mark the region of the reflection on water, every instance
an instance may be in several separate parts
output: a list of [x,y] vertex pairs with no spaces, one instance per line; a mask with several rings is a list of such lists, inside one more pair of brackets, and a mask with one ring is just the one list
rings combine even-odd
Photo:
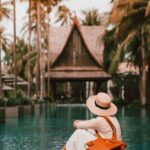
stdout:
[[[10,118],[6,119],[5,124],[0,124],[0,150],[31,150],[29,149],[36,150],[59,150],[69,137],[74,130],[72,127],[72,123],[74,119],[83,119],[92,117],[85,107],[81,106],[77,106],[71,107],[67,106],[63,107],[54,105],[50,106],[46,105],[48,106],[43,107],[37,106],[34,112],[30,114],[28,113],[19,118]],[[122,129],[122,135],[123,139],[128,145],[127,150],[150,150],[150,109],[143,109],[139,107],[129,107],[127,108],[123,107],[119,109],[117,116],[120,122]]]
[[[122,108],[120,111],[118,115],[119,119],[121,123],[123,136],[123,139],[127,142],[128,146],[127,150],[149,150],[150,148],[150,125],[149,127],[150,121],[150,112],[149,108],[146,109],[142,108],[132,107],[130,108],[126,108],[124,112],[122,112]],[[124,115],[121,114],[124,113]]]

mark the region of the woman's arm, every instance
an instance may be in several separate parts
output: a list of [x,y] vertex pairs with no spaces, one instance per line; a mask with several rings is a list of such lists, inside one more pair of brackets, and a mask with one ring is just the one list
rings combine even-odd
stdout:
[[101,121],[97,118],[93,118],[95,119],[87,120],[75,120],[73,124],[74,127],[80,129],[96,129],[100,122]]

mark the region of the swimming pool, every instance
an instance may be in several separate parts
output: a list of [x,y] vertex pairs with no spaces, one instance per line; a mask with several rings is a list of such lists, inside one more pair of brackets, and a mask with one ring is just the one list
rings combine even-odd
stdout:
[[[5,123],[0,123],[0,150],[59,150],[66,141],[73,131],[72,125],[73,119],[79,119],[90,118],[90,114],[84,106],[64,106],[48,105],[43,108],[35,111],[31,114],[27,113],[27,114],[19,118],[7,118]],[[126,107],[128,108],[123,107],[119,108],[117,116],[121,124],[122,130],[122,136],[124,140],[128,145],[127,150],[150,150],[150,108],[144,109],[140,109],[142,108],[134,106],[132,107]]]

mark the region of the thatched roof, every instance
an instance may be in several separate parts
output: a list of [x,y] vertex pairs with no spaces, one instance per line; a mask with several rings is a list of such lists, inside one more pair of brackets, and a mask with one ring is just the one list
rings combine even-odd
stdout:
[[[3,82],[9,84],[9,83],[14,84],[15,76],[16,75],[10,74],[2,74],[2,78]],[[22,78],[18,76],[17,77],[17,85],[28,85],[28,82],[26,81]]]
[[50,51],[50,60],[52,65],[55,60],[56,62],[56,60],[63,50],[65,45],[68,40],[68,38],[71,32],[75,25],[77,27],[80,32],[85,43],[88,48],[89,51],[96,61],[100,64],[102,64],[103,60],[103,49],[104,47],[103,42],[99,42],[102,41],[102,36],[104,35],[105,31],[105,27],[103,26],[80,26],[76,18],[74,20],[74,24],[69,26],[51,27],[50,30],[50,36],[49,40],[50,46],[49,53]]
[[[6,81],[10,82],[8,81],[13,82],[14,81],[15,75],[11,74],[3,74],[2,77],[3,81],[4,81],[8,82]],[[21,77],[17,76],[17,81],[19,82],[24,81]]]
[[2,89],[5,91],[9,91],[13,90],[13,88],[7,85],[3,85]]
[[93,71],[85,71],[87,72],[82,71],[78,72],[69,71],[67,72],[63,71],[55,72],[57,71],[53,72],[53,71],[49,73],[49,74],[52,80],[53,78],[59,80],[59,79],[64,80],[85,80],[83,79],[88,80],[97,80],[101,78],[102,79],[107,79],[111,78],[111,76],[105,72],[103,71],[94,71],[94,73],[91,72]]
[[100,79],[100,78],[104,80],[107,79],[111,78],[111,76],[107,73],[102,70],[103,69],[92,68],[94,67],[89,67],[87,68],[83,67],[75,68],[77,69],[73,71],[73,68],[71,67],[60,67],[62,68],[58,68],[52,69],[47,75],[46,73],[46,78],[48,75],[52,78],[50,79],[65,80],[96,80]]

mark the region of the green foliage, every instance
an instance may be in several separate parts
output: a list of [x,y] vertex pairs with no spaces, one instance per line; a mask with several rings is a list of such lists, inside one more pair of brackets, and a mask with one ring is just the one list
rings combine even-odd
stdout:
[[64,92],[67,88],[67,83],[65,82],[59,82],[61,83],[56,83],[57,91],[57,93],[61,95],[61,94],[65,93]]
[[[128,104],[133,102],[134,100],[139,99],[139,90],[137,85],[139,84],[138,82],[138,78],[140,78],[136,75],[130,74],[122,75],[124,74],[115,74],[112,79],[114,84],[114,85],[111,89],[112,95],[113,93],[114,101],[117,103],[122,104],[120,103]],[[121,98],[123,98],[121,94],[122,94],[122,90],[124,90],[124,99]]]
[[112,59],[111,64],[109,68],[109,72],[111,73],[115,73],[117,71],[118,65],[122,60],[122,55],[123,57],[123,61],[127,61],[130,62],[135,65],[138,65],[140,71],[139,86],[140,93],[141,103],[144,106],[146,103],[146,85],[147,81],[146,72],[146,67],[150,65],[149,61],[150,59],[149,42],[150,30],[150,25],[149,0],[147,0],[141,1],[143,0],[135,1],[127,1],[125,2],[121,0],[115,0],[111,2],[113,2],[113,6],[112,10],[110,14],[110,24],[113,24],[115,27],[115,32],[114,34],[116,38],[117,42],[117,46],[116,53]]
[[57,23],[60,22],[62,26],[64,25],[68,25],[72,24],[72,20],[73,20],[72,14],[70,10],[67,6],[63,5],[61,6],[59,6],[57,12],[57,18],[55,22]]
[[8,98],[7,102],[7,106],[15,106],[19,104],[17,99],[12,98],[14,97],[9,97],[11,98]]
[[101,91],[108,93],[107,92],[107,82],[102,82],[100,87]]
[[6,106],[6,99],[0,99],[0,107],[2,107]]
[[23,95],[23,91],[22,90],[18,90],[16,93],[16,98],[19,104],[22,105],[27,105],[32,104],[32,100],[29,99]]
[[53,97],[49,96],[50,97],[44,97],[44,101],[47,102],[55,102],[55,99]]
[[31,100],[26,97],[21,97],[17,100],[20,102],[20,105],[28,105],[32,104],[32,100]]
[[17,90],[16,94],[16,98],[14,98],[14,92],[10,92],[8,96],[8,98],[6,104],[8,106],[24,105],[27,105],[32,104],[32,100],[29,99],[24,96],[22,90]]
[[15,106],[19,104],[17,99],[14,99],[14,92],[12,91],[8,93],[7,102],[6,101],[6,106]]
[[121,99],[120,92],[121,94],[121,78],[116,75],[113,75],[113,80],[112,78],[114,85],[115,86],[111,87],[111,91],[113,95],[114,99]]
[[[23,78],[27,78],[27,60],[28,50],[28,46],[26,42],[25,43],[24,39],[20,39],[18,38],[16,42],[17,42],[16,45],[17,54],[16,52],[17,66],[17,74]],[[10,45],[9,50],[7,51],[9,51],[5,56],[5,58],[4,58],[7,63],[7,64],[9,68],[9,72],[14,72],[14,56],[13,45],[13,41]]]
[[[143,46],[145,50],[150,48],[149,47],[148,41],[150,33],[149,26],[150,17],[149,15],[145,15],[146,10],[148,7],[148,0],[142,1],[136,1],[132,2],[128,1],[125,2],[120,0],[118,1],[111,1],[113,2],[113,6],[112,10],[110,14],[110,24],[114,24],[114,29],[107,31],[104,37],[104,43],[105,47],[104,52],[104,64],[106,69],[111,73],[115,73],[117,69],[118,65],[121,61],[126,61],[131,62],[135,65],[141,67],[142,62],[146,60],[142,60],[141,54],[141,50]],[[150,56],[149,51],[147,50],[145,59],[149,60]],[[141,39],[143,35],[144,39],[144,44],[142,47],[142,44]],[[141,34],[141,29],[143,32],[143,34]]]
[[104,67],[106,71],[108,71],[113,57],[115,56],[117,48],[117,43],[115,39],[115,28],[112,29],[107,31],[106,32],[103,38],[104,44]]
[[115,98],[113,101],[113,103],[117,105],[118,106],[122,105],[120,106],[124,105],[122,106],[130,104],[129,101],[124,100],[124,101],[118,98]]
[[100,25],[101,24],[101,20],[100,15],[97,9],[90,9],[92,10],[82,11],[83,16],[84,14],[84,19],[82,20],[82,24],[85,25],[91,26],[96,25]]

